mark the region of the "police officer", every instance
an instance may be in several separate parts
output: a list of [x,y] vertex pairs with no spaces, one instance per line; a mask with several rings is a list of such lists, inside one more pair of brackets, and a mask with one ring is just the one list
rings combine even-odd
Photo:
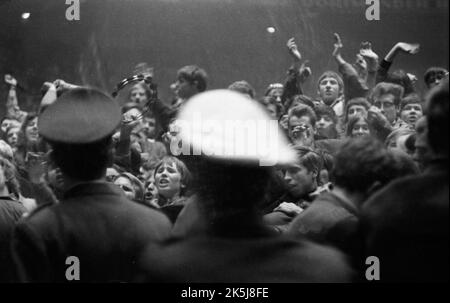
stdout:
[[117,282],[129,281],[136,269],[136,256],[146,244],[165,239],[170,229],[170,222],[165,216],[147,207],[128,200],[120,190],[113,185],[105,182],[106,167],[112,158],[111,139],[112,134],[119,124],[121,119],[120,108],[116,102],[103,93],[95,89],[80,87],[66,92],[40,114],[39,121],[39,134],[48,141],[52,149],[51,158],[63,173],[64,193],[60,203],[42,206],[15,227],[13,237],[12,250],[19,281],[34,282],[50,281]]

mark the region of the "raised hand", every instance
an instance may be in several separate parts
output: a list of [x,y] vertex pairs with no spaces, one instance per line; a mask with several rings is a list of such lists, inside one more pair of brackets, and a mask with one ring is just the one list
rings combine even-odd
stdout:
[[361,55],[367,60],[378,60],[379,58],[379,56],[372,50],[372,46],[370,42],[362,42],[361,44],[360,51],[360,55]]
[[291,55],[296,61],[300,61],[302,57],[301,54],[298,49],[297,45],[295,41],[295,38],[290,38],[287,43],[287,46]]
[[396,44],[396,48],[401,51],[407,54],[415,55],[416,54],[420,51],[420,44],[416,43],[410,43],[400,42]]
[[11,86],[17,86],[17,81],[12,75],[8,74],[7,73],[4,77],[4,79],[5,83]]
[[121,127],[122,131],[126,131],[131,132],[142,120],[142,116],[138,116],[132,115],[128,113],[125,113],[124,115],[123,113]]
[[334,50],[332,55],[335,57],[341,54],[340,53],[340,52],[343,47],[343,45],[340,37],[339,34],[335,33],[334,32],[334,37],[335,41],[334,46]]
[[304,79],[308,78],[312,73],[311,68],[308,66],[307,65],[309,61],[307,60],[305,60],[301,65],[299,71],[300,74],[303,78]]

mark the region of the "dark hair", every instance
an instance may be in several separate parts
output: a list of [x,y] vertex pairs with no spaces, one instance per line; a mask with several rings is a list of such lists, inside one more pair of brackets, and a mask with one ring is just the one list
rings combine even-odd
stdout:
[[423,103],[419,95],[414,93],[415,94],[411,94],[401,99],[399,112],[401,112],[406,105],[411,104],[420,104],[423,108],[422,103]]
[[336,115],[335,111],[330,107],[326,105],[322,104],[320,104],[314,108],[314,111],[318,121],[323,116],[328,116],[332,120],[334,124],[337,124],[338,122],[338,118]]
[[324,162],[322,155],[321,155],[315,151],[309,148],[300,146],[295,146],[294,148],[297,154],[298,163],[305,167],[308,171],[309,172],[316,172],[317,174],[317,181],[319,181],[320,177],[320,172],[323,168]]
[[387,76],[389,77],[384,81],[391,83],[399,85],[403,87],[405,96],[414,93],[414,89],[413,84],[411,80],[405,71],[404,71],[400,69],[396,70]]
[[23,123],[22,123],[20,132],[18,138],[18,142],[17,144],[18,148],[23,147],[28,145],[28,140],[26,136],[26,129],[30,123],[32,121],[37,118],[38,118],[38,115],[35,113],[28,113],[25,118]]
[[348,121],[348,113],[349,109],[353,106],[363,106],[367,111],[370,109],[371,105],[367,99],[368,98],[359,97],[351,99],[346,103],[344,113],[345,113],[344,118],[344,123],[347,123]]
[[449,132],[448,128],[449,114],[449,79],[446,79],[430,91],[430,93],[427,98],[427,111],[428,133],[428,140],[432,150],[438,154],[445,155],[448,159],[449,147]]
[[394,97],[394,103],[396,107],[398,107],[400,103],[400,101],[403,97],[404,93],[404,89],[401,85],[385,82],[379,82],[374,88],[371,95],[371,101],[372,105],[374,103],[376,99],[378,99],[387,94],[392,94]]
[[384,173],[392,166],[392,161],[388,151],[381,142],[369,136],[365,136],[360,138],[346,140],[335,156],[335,165],[332,174],[336,185],[345,189],[351,192],[357,192],[364,193],[376,182],[380,182],[383,186],[392,179]]
[[252,213],[260,207],[266,195],[266,189],[271,178],[272,168],[242,163],[229,162],[225,160],[214,160],[203,157],[199,157],[195,166],[196,183],[197,192],[200,198],[201,206],[205,214],[211,222],[220,222],[223,220],[237,220],[238,215]]
[[296,95],[289,99],[286,105],[286,110],[288,110],[300,104],[303,104],[308,106],[314,109],[315,106],[314,103],[313,99],[308,96],[304,95]]
[[55,163],[61,170],[63,173],[72,178],[83,181],[89,181],[98,179],[104,176],[108,163],[112,163],[112,140],[111,135],[96,142],[85,144],[67,144],[65,143],[49,142],[53,149],[51,153],[51,157]]
[[189,66],[185,66],[178,70],[177,75],[178,78],[182,78],[187,80],[187,81],[191,83],[195,83],[196,81],[196,86],[199,92],[202,92],[206,90],[207,86],[207,73],[202,69],[197,66],[193,65],[187,65]]
[[290,118],[294,116],[299,118],[305,116],[309,117],[312,125],[315,126],[317,119],[316,115],[311,107],[303,104],[299,104],[289,110],[288,115],[289,117],[288,122],[289,124]]
[[345,134],[347,138],[351,138],[352,136],[352,132],[354,125],[362,119],[367,123],[370,133],[370,134],[372,137],[375,133],[374,129],[368,118],[360,115],[355,115],[357,116],[354,116],[348,121],[346,125]]
[[240,93],[249,95],[252,99],[255,98],[255,91],[253,87],[246,81],[244,80],[240,80],[242,81],[237,81],[232,83],[228,88],[230,90],[235,91]]
[[388,176],[391,180],[404,177],[417,174],[419,173],[419,169],[412,159],[409,155],[399,150],[389,150],[389,153],[392,159],[392,164],[385,172],[386,176]]
[[428,68],[424,75],[424,81],[428,88],[433,81],[432,80],[432,79],[438,76],[442,77],[443,78],[448,71],[444,68],[440,67],[432,67]]
[[276,115],[279,120],[280,116],[284,113],[284,108],[282,104],[272,97],[264,96],[259,101],[260,105],[261,104],[267,109],[268,106],[271,105],[275,106],[276,110]]

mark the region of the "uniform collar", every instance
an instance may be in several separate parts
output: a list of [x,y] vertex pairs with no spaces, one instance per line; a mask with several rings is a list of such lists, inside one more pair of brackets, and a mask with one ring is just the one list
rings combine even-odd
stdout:
[[121,190],[116,186],[112,184],[105,181],[98,181],[94,182],[90,182],[80,183],[72,187],[64,193],[63,197],[66,199],[82,196],[103,195],[122,195]]

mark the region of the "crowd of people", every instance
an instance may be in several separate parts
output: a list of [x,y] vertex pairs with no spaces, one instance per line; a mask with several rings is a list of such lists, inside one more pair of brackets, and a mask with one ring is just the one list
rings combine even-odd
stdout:
[[[19,106],[17,90],[18,82],[12,75],[5,75],[4,80],[9,89],[0,135],[0,282],[69,282],[67,257],[79,258],[81,282],[366,282],[367,256],[379,258],[382,281],[448,281],[448,118],[449,92],[448,71],[442,67],[430,67],[423,75],[427,91],[417,91],[418,77],[403,70],[390,70],[397,56],[420,56],[418,44],[399,42],[382,58],[373,51],[371,43],[363,41],[353,63],[346,62],[341,53],[343,46],[340,36],[335,33],[332,54],[339,72],[325,71],[318,79],[316,92],[306,93],[301,86],[312,74],[294,39],[287,41],[287,54],[294,60],[283,83],[271,83],[261,98],[246,80],[235,81],[222,90],[208,90],[208,75],[204,69],[191,64],[180,68],[171,87],[174,99],[166,102],[159,99],[145,69],[140,80],[127,87],[127,101],[121,103],[98,89],[71,84],[69,79],[44,83],[39,110],[35,113],[22,111]],[[253,153],[245,159],[237,157],[214,157],[210,153],[180,154],[178,148],[181,142],[195,149],[197,143],[186,138],[176,121],[180,116],[191,117],[193,112],[230,119],[239,116],[249,120],[260,117],[277,123],[284,140],[267,141],[278,150],[275,166],[260,166],[260,153]],[[226,139],[219,137],[220,144],[227,145]]]

